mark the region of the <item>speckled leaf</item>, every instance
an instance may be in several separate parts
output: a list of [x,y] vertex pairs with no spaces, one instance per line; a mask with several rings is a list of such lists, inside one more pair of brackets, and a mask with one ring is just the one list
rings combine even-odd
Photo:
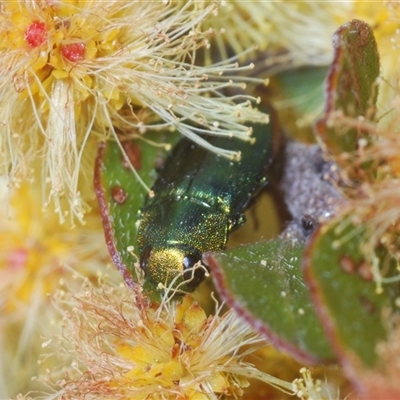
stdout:
[[335,349],[346,366],[359,360],[366,367],[373,367],[377,360],[375,348],[378,343],[386,339],[386,333],[382,319],[382,312],[384,307],[389,305],[389,296],[387,290],[378,295],[376,284],[373,280],[370,266],[366,264],[360,251],[360,245],[365,232],[362,226],[356,228],[348,221],[341,219],[322,225],[315,235],[309,246],[304,260],[305,264],[305,277],[313,298],[317,310]]
[[[133,286],[136,277],[134,264],[137,260],[132,251],[137,248],[136,237],[136,224],[138,210],[143,204],[147,191],[137,178],[124,157],[119,145],[115,142],[100,143],[96,161],[94,183],[96,193],[100,206],[107,245],[113,261],[121,273],[125,281],[129,286]],[[124,144],[125,151],[140,177],[150,187],[156,177],[155,168],[157,162],[161,162],[165,152],[162,147],[157,147],[143,140],[137,139]],[[176,139],[176,135],[164,135],[157,133],[148,133],[145,138],[162,143],[169,143]]]
[[300,266],[304,249],[302,245],[293,245],[277,239],[231,249],[223,253],[210,253],[206,255],[206,261],[210,266],[213,279],[218,290],[223,299],[232,307],[258,331],[269,339],[276,346],[289,352],[295,357],[302,361],[313,362],[333,359],[333,353],[313,307],[308,289],[304,283]]
[[333,36],[334,58],[327,77],[326,86],[326,106],[324,116],[317,122],[316,129],[332,154],[339,154],[343,152],[350,152],[356,150],[359,144],[359,139],[363,138],[368,139],[367,133],[360,128],[350,128],[346,125],[340,126],[334,122],[334,116],[341,115],[356,118],[360,116],[372,121],[375,116],[375,108],[378,92],[377,79],[379,75],[379,56],[372,28],[367,24],[358,20],[352,20],[339,28]]

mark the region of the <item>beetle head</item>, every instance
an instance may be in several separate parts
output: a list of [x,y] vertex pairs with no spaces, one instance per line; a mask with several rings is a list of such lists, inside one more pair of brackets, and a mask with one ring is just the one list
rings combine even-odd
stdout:
[[191,292],[199,286],[206,276],[208,272],[208,268],[202,263],[202,254],[196,250],[182,247],[174,247],[156,248],[148,246],[141,252],[140,262],[140,266],[145,273],[146,279],[151,280],[158,288],[160,284],[169,289],[175,289],[179,292]]

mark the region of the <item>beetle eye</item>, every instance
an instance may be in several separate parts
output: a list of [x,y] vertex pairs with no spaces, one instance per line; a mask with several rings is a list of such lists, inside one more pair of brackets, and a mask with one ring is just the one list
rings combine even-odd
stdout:
[[145,247],[145,248],[141,254],[140,259],[140,266],[142,270],[146,272],[148,265],[148,260],[150,256],[152,248],[153,247],[149,245]]
[[189,289],[193,290],[204,280],[207,269],[202,263],[196,266],[194,265],[202,260],[200,258],[190,254],[187,254],[183,259],[183,265],[184,271],[183,276]]
[[193,268],[196,263],[200,261],[200,258],[190,254],[187,254],[183,259],[183,266],[184,270],[190,269]]

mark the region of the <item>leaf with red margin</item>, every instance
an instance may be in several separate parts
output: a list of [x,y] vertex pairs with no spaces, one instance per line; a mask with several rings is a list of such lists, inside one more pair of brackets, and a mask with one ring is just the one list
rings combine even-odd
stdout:
[[268,338],[276,347],[288,352],[300,361],[310,363],[333,360],[334,355],[315,312],[307,287],[302,279],[301,262],[304,249],[304,245],[294,245],[290,242],[276,239],[244,246],[217,253],[209,253],[205,255],[206,264],[211,267],[211,275],[218,291],[223,299],[243,318],[257,331]]
[[[143,204],[147,194],[146,190],[129,167],[118,143],[110,141],[99,145],[98,153],[95,164],[94,185],[101,212],[107,247],[114,263],[122,275],[128,286],[133,287],[136,279],[135,263],[137,259],[130,248],[136,249],[136,226],[138,211]],[[146,185],[151,186],[156,176],[155,168],[157,163],[164,158],[166,151],[159,147],[142,140],[138,139],[123,143],[123,147],[130,161]],[[176,141],[176,135],[149,132],[145,134],[147,139],[161,143]]]
[[317,311],[334,348],[342,363],[348,376],[355,384],[359,384],[356,370],[360,365],[371,370],[377,365],[379,358],[376,352],[376,346],[387,339],[387,333],[382,312],[390,307],[390,296],[388,290],[378,293],[376,284],[373,280],[371,267],[365,263],[360,247],[366,234],[365,227],[353,225],[350,220],[343,217],[322,225],[314,235],[309,245],[304,258],[304,267],[305,279],[310,291]]
[[379,55],[372,28],[363,21],[353,20],[339,27],[333,36],[334,58],[330,68],[326,82],[326,103],[324,115],[316,124],[317,131],[331,154],[338,155],[344,152],[351,152],[357,149],[361,138],[368,139],[368,134],[361,129],[351,128],[347,125],[341,126],[333,122],[335,113],[339,112],[345,116],[355,118],[361,116],[373,121],[375,116],[378,91],[377,80],[379,76]]

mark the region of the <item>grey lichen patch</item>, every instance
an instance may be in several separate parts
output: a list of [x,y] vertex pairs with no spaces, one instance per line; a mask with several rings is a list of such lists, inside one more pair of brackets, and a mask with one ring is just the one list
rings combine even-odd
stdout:
[[287,143],[285,154],[285,163],[284,170],[280,185],[287,207],[293,218],[287,225],[283,232],[281,233],[281,237],[305,242],[317,226],[322,222],[335,215],[335,211],[338,204],[345,201],[337,186],[337,173],[335,164],[325,159],[320,145],[310,145],[294,141]]

